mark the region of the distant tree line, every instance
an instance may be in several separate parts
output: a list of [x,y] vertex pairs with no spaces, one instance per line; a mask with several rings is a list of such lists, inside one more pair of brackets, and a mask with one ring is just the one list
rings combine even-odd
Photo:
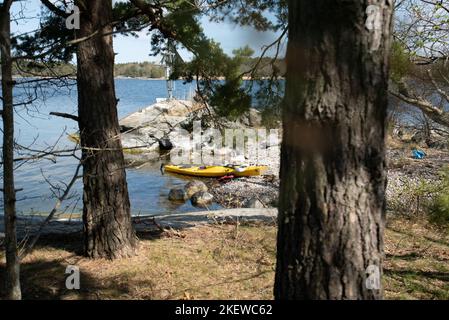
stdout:
[[[59,76],[76,75],[76,65],[69,63],[54,63],[51,65],[29,61],[20,61],[13,66],[13,76],[35,76],[48,77],[57,75]],[[150,62],[132,62],[130,63],[123,63],[115,64],[114,69],[114,76],[119,77],[144,78],[163,78],[165,75],[165,68],[161,65]],[[262,58],[258,65],[257,72],[257,77],[270,77],[273,73],[273,65],[283,74],[285,69],[283,60],[278,60],[273,64],[271,62],[271,58]],[[247,73],[254,68],[258,62],[259,58],[249,58],[242,61],[239,69],[242,74]]]
[[150,62],[146,62],[140,63],[135,62],[131,63],[124,63],[116,64],[114,68],[114,72],[115,76],[119,76],[136,78],[140,77],[151,78],[163,78],[165,75],[165,71],[163,66],[159,65]]
[[38,62],[30,60],[20,60],[13,64],[12,68],[12,72],[14,76],[32,77],[42,77],[65,76],[76,75],[76,66],[72,64],[68,63],[63,63],[59,62],[49,63]]

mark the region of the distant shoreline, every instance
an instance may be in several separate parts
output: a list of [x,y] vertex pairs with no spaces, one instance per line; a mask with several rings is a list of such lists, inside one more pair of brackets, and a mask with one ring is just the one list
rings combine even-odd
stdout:
[[[167,79],[162,77],[162,78],[137,77],[122,76],[115,76],[114,79],[119,80],[136,80],[157,81],[166,81]],[[51,79],[55,80],[56,78],[55,77],[45,76],[32,76],[28,77],[17,75],[13,75],[13,80],[18,79],[40,79],[44,80],[47,79]],[[268,80],[272,78],[268,77],[262,77],[258,79],[252,79],[249,77],[242,77],[243,82],[244,81],[248,81],[255,80],[253,81],[262,80]],[[212,79],[213,80],[223,81],[226,79],[223,77],[217,77]],[[76,80],[76,77],[65,77],[72,80]],[[285,77],[278,77],[277,80],[285,80]],[[186,80],[181,78],[182,79],[177,79],[177,81],[181,81]],[[1,76],[0,79],[1,81]]]
[[[115,76],[114,79],[127,80],[167,80],[164,78],[158,78],[138,77],[119,76]],[[55,77],[45,76],[31,76],[27,77],[18,75],[13,75],[13,79],[43,79],[41,80],[50,79],[56,79]],[[76,80],[76,77],[72,76],[74,77],[65,77],[74,80]],[[0,79],[1,81],[1,76]]]

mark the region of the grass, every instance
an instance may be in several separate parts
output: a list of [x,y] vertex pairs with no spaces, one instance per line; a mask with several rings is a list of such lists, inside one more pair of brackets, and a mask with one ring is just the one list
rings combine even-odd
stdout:
[[414,219],[408,220],[404,218],[396,218],[389,221],[387,226],[385,246],[386,260],[384,264],[384,275],[385,294],[387,298],[394,299],[449,299],[449,234],[448,230],[438,228],[423,220]]
[[[275,228],[267,226],[249,227],[221,226],[207,226],[190,229],[168,236],[142,234],[137,256],[131,258],[114,261],[102,260],[89,260],[77,254],[78,248],[74,244],[82,239],[62,237],[46,239],[22,264],[22,282],[24,299],[219,299],[271,299],[274,269]],[[78,265],[81,272],[81,291],[70,291],[65,289],[65,269],[67,265]]]
[[[272,290],[274,280],[276,227],[264,225],[250,226],[215,225],[187,229],[177,233],[157,234],[141,234],[138,254],[131,258],[114,261],[86,259],[78,254],[79,236],[65,236],[46,238],[32,254],[25,259],[22,266],[22,284],[24,299],[273,299]],[[384,282],[386,299],[449,299],[449,237],[425,222],[401,219],[389,220],[385,241],[386,257]],[[70,264],[79,266],[81,273],[81,291],[70,291],[65,289],[65,267]]]

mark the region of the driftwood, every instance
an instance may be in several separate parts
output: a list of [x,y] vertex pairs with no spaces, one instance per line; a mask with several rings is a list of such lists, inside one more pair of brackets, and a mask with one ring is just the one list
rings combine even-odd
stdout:
[[160,231],[162,236],[169,237],[174,237],[185,238],[185,234],[179,230],[177,230],[171,227],[166,228],[162,226],[156,221],[155,217],[152,218],[152,219],[148,221],[142,220],[137,220],[136,223],[142,223],[146,225],[151,225],[156,227],[158,231]]

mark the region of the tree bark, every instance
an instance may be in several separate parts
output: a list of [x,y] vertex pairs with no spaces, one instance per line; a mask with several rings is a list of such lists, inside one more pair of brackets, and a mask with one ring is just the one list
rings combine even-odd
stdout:
[[132,255],[136,244],[136,237],[131,223],[130,207],[123,154],[120,138],[120,131],[117,112],[117,102],[115,92],[113,68],[114,64],[114,53],[112,43],[112,29],[110,25],[112,21],[112,1],[75,1],[81,10],[80,29],[77,38],[86,37],[99,30],[98,35],[80,43],[77,50],[77,57],[79,125],[81,142],[83,149],[82,155],[83,167],[84,201],[83,215],[85,242],[85,253],[88,257],[113,259]]
[[2,80],[1,78],[3,108],[2,112],[3,124],[3,184],[5,235],[6,265],[5,280],[6,298],[13,300],[21,300],[20,274],[20,262],[18,254],[16,227],[16,211],[15,209],[16,199],[14,177],[14,120],[13,97],[13,88],[14,84],[12,76],[12,69],[10,29],[10,11],[11,1],[5,1],[0,8],[0,36],[1,58],[1,64]]
[[[281,176],[277,262],[274,293],[277,299],[382,299],[383,288],[373,290],[366,283],[368,266],[375,266],[380,273],[383,257],[383,237],[385,210],[385,141],[387,106],[388,60],[391,28],[392,0],[369,1],[351,0],[325,1],[289,0],[289,42],[287,56],[286,93],[283,112],[284,132],[281,155]],[[377,5],[382,18],[380,26],[373,30],[367,27],[367,6],[371,4]]]

